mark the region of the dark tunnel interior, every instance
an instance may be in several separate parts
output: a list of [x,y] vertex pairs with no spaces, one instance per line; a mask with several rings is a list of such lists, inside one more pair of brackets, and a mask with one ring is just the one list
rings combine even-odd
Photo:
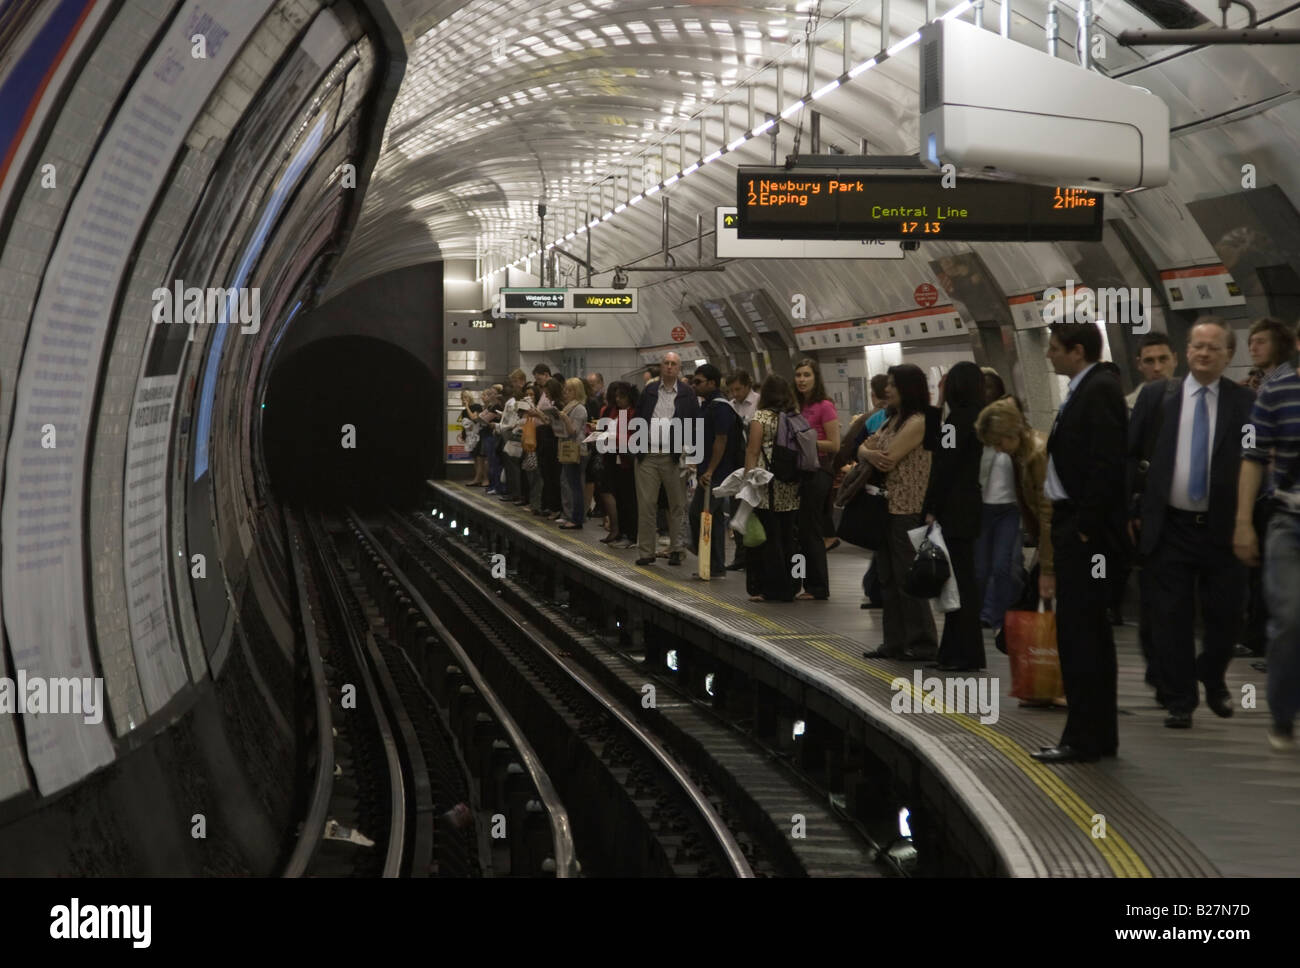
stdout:
[[[278,498],[290,504],[324,506],[348,503],[360,508],[391,504],[413,507],[434,467],[442,415],[433,373],[415,357],[390,343],[366,337],[348,336],[314,341],[277,363],[271,373],[262,411],[262,438],[268,471]],[[349,435],[345,424],[356,429]]]

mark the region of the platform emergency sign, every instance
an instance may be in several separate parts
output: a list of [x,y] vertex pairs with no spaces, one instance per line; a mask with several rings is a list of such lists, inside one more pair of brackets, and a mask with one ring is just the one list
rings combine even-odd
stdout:
[[917,286],[914,292],[914,299],[918,306],[925,308],[933,307],[938,302],[938,293],[937,288],[933,285],[928,283],[924,283]]
[[512,288],[500,288],[498,312],[505,313],[524,311],[542,311],[552,314],[614,314],[638,312],[638,289],[558,288]]
[[716,207],[715,212],[715,258],[846,259],[901,259],[905,257],[901,241],[832,241],[780,239],[740,239],[738,234],[739,216],[735,207]]
[[685,340],[687,336],[685,328],[681,326],[677,326],[671,330],[671,337],[674,342],[681,342]]

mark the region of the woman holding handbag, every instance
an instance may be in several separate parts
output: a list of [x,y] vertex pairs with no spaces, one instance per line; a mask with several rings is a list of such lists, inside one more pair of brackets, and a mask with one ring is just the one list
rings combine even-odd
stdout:
[[924,447],[929,405],[929,388],[924,372],[913,364],[901,364],[889,368],[885,399],[893,416],[859,448],[858,456],[885,474],[885,488],[888,493],[888,524],[883,547],[876,553],[872,563],[880,578],[883,601],[883,626],[885,642],[876,649],[863,652],[865,658],[901,658],[927,660],[936,657],[937,635],[928,600],[909,597],[903,590],[903,582],[916,553],[906,532],[922,524],[922,511],[930,470],[932,453]]
[[584,471],[587,446],[582,441],[586,435],[587,413],[585,406],[587,395],[586,386],[580,378],[572,377],[565,381],[562,391],[564,406],[554,424],[558,444],[557,452],[561,470],[562,504],[564,520],[560,524],[561,529],[572,530],[581,528],[584,524],[585,508]]
[[[1045,482],[1048,462],[1045,436],[1029,427],[1019,406],[1011,395],[987,405],[976,420],[976,432],[982,442],[1011,458],[1014,474],[1015,493],[1027,542],[1038,549],[1038,569],[1050,590],[1055,583],[1051,537],[1052,501],[1045,496]],[[1025,700],[1020,705],[1065,707],[1065,699],[1058,697],[1053,700]],[[994,617],[994,626],[1001,644],[1005,613]],[[1036,589],[1040,586],[1031,573],[1030,584]],[[999,643],[999,649],[1005,652],[1006,648]]]
[[974,362],[961,361],[947,372],[942,399],[947,408],[947,427],[952,427],[950,445],[939,448],[933,460],[923,507],[926,523],[939,522],[960,598],[960,608],[946,614],[936,665],[942,671],[970,671],[985,668],[985,653],[979,617],[982,600],[976,580],[975,545],[981,529],[981,493],[978,476],[984,450],[975,432],[975,421],[983,406],[984,376]]
[[[799,484],[773,480],[762,492],[759,504],[753,513],[766,534],[766,539],[760,546],[748,548],[745,560],[749,600],[754,602],[793,601],[796,587],[792,574],[791,559],[795,552],[794,536],[795,520],[799,505]],[[796,409],[789,385],[780,375],[770,374],[763,382],[758,403],[749,426],[745,463],[746,474],[761,463],[769,470],[781,413],[794,413]]]

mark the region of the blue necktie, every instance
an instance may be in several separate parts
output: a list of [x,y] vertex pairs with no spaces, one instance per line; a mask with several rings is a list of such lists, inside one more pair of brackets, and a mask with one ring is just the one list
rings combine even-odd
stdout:
[[1194,416],[1191,450],[1191,463],[1188,487],[1188,495],[1190,500],[1198,502],[1206,499],[1209,446],[1209,419],[1206,395],[1207,387],[1201,387],[1196,392],[1197,401]]

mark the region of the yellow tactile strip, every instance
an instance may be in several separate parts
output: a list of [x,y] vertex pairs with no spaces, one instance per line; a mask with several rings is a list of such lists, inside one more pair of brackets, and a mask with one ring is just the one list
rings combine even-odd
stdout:
[[[510,505],[494,505],[455,486],[430,482],[439,494],[446,495],[471,514],[484,514],[583,563],[599,563],[602,577],[631,587],[657,607],[672,609],[742,645],[762,652],[769,660],[865,717],[873,726],[924,757],[981,826],[1014,874],[1060,876],[1213,876],[1215,870],[1180,833],[1174,831],[1103,769],[1089,766],[1045,767],[1028,756],[1039,741],[1052,741],[1041,733],[1043,720],[1030,724],[1005,716],[996,724],[981,724],[976,716],[951,712],[938,716],[899,716],[888,711],[895,677],[911,677],[911,664],[867,662],[858,657],[861,643],[785,613],[778,620],[754,612],[748,603],[723,599],[706,585],[674,579],[666,568],[639,568],[583,532],[563,532]],[[1099,817],[1105,820],[1105,836],[1096,836]],[[1060,719],[1046,720],[1048,727],[1059,729]],[[743,592],[743,579],[727,584]]]

